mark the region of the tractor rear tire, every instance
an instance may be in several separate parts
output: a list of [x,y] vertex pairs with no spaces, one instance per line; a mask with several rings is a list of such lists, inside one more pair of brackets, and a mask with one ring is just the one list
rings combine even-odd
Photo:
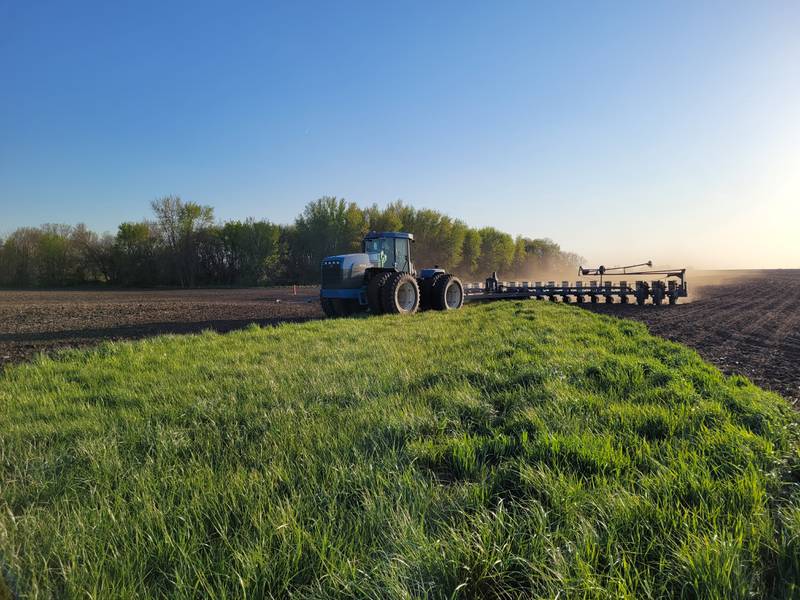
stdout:
[[433,308],[433,290],[438,280],[445,276],[445,273],[437,273],[430,277],[423,280],[420,286],[421,297],[420,302],[420,310],[429,310]]
[[411,314],[416,313],[419,308],[420,300],[420,292],[418,284],[415,278],[407,273],[398,272],[392,273],[381,289],[382,308],[385,313],[394,314]]
[[367,289],[367,299],[370,312],[374,315],[378,315],[383,314],[382,297],[382,289],[385,284],[392,275],[394,273],[388,272],[376,274],[369,282]]
[[434,309],[439,310],[453,310],[461,308],[464,302],[464,292],[463,285],[458,278],[450,274],[444,274],[434,284],[431,295],[431,304]]

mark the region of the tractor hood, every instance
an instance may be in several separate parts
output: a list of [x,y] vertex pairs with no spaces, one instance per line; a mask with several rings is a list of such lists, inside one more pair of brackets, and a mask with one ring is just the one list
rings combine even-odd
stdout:
[[338,264],[345,268],[350,268],[350,266],[358,264],[364,264],[366,269],[370,264],[370,259],[368,254],[364,253],[357,253],[355,254],[347,254],[325,257],[322,262],[323,265],[328,264]]
[[365,253],[359,253],[355,254],[350,254],[331,256],[324,258],[322,262],[322,288],[353,288],[360,287],[363,283],[366,269],[372,266],[369,255]]

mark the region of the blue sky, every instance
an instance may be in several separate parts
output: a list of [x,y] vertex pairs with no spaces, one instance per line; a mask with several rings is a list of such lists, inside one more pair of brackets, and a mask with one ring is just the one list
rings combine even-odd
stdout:
[[800,267],[800,2],[504,2],[148,3],[0,2],[0,231],[47,222],[84,222],[94,229],[113,231],[119,222],[148,216],[150,200],[169,193],[214,206],[219,219],[254,217],[289,223],[307,202],[323,195],[343,196],[364,205],[401,199],[414,206],[436,208],[476,226],[493,225],[515,234],[550,238],[596,262],[645,260],[702,267]]

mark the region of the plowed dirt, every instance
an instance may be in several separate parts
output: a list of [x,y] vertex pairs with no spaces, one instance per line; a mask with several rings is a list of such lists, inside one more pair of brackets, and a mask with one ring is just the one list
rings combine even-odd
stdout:
[[41,352],[50,352],[63,348],[93,345],[105,340],[134,339],[168,333],[192,333],[210,329],[222,332],[243,328],[250,324],[271,325],[281,322],[302,321],[322,316],[315,288],[298,288],[296,296],[291,288],[253,288],[245,289],[118,291],[114,290],[38,291],[0,291],[0,369],[5,364],[29,359]]

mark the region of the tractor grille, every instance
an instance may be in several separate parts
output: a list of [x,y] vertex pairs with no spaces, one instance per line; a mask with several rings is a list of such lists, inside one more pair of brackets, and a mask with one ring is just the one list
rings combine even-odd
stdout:
[[338,261],[327,261],[322,263],[322,275],[321,279],[323,288],[333,288],[340,287],[342,282],[342,272],[341,263]]

